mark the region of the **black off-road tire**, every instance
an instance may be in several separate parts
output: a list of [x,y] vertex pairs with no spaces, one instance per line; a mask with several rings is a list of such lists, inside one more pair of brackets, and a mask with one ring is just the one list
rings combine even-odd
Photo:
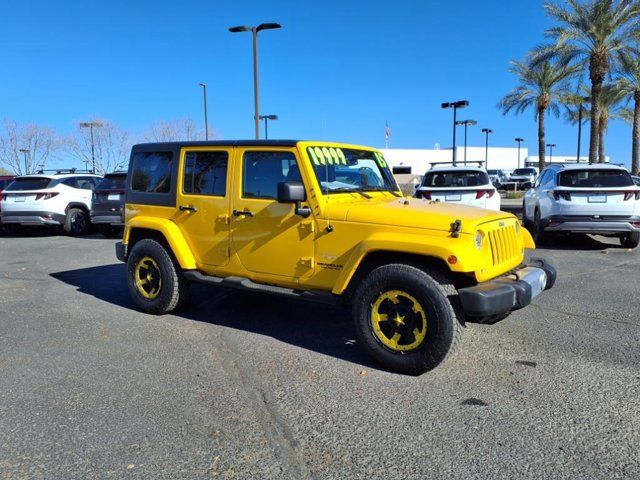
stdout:
[[75,236],[80,236],[86,234],[90,228],[90,218],[87,212],[80,208],[68,208],[63,228],[68,235]]
[[625,234],[620,237],[620,242],[622,247],[632,249],[637,247],[640,243],[640,232],[634,232]]
[[[377,268],[368,274],[357,288],[353,296],[352,311],[358,342],[371,357],[388,369],[404,374],[419,375],[434,368],[453,355],[461,340],[463,315],[459,305],[457,290],[444,275],[435,270],[404,264],[391,264]],[[381,294],[393,290],[400,290],[408,293],[418,301],[426,313],[427,333],[422,343],[413,350],[406,352],[393,351],[383,345],[374,332],[371,316],[374,303]]]
[[[179,310],[187,300],[189,288],[189,282],[184,276],[181,268],[167,246],[154,239],[143,239],[135,243],[127,259],[127,283],[132,299],[139,308],[146,312],[158,315],[167,314]],[[159,267],[162,283],[156,298],[150,299],[146,298],[140,293],[136,284],[136,267],[139,261],[146,257],[153,259]]]

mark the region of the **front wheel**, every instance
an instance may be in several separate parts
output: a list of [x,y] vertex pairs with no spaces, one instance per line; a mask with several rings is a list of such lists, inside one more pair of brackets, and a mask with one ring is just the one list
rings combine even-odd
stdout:
[[640,243],[640,232],[636,232],[630,233],[625,234],[620,237],[620,242],[622,247],[632,249],[637,247]]
[[188,294],[189,282],[184,276],[180,267],[165,246],[154,239],[144,239],[137,242],[132,249],[127,261],[127,283],[132,298],[138,307],[144,311],[155,314],[163,314],[170,313],[180,308],[186,300]]
[[432,369],[440,364],[454,352],[461,336],[460,316],[457,311],[457,291],[445,276],[436,271],[418,268],[403,264],[393,264],[380,267],[372,271],[357,288],[353,300],[353,314],[358,341],[373,359],[391,370],[406,374],[418,375]]

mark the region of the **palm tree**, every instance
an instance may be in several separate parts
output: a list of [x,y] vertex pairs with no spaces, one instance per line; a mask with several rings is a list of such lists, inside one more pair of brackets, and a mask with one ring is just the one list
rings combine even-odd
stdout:
[[570,96],[570,82],[581,69],[576,66],[569,66],[557,65],[549,61],[532,63],[532,57],[528,56],[524,61],[511,61],[510,72],[517,76],[520,84],[499,102],[498,107],[504,115],[512,111],[519,115],[529,108],[534,108],[534,118],[538,123],[538,146],[539,170],[545,169],[545,115],[548,110],[558,118],[560,111],[560,106],[566,97]]
[[554,40],[555,44],[539,47],[537,51],[538,61],[546,61],[553,57],[558,58],[561,65],[572,63],[588,69],[591,84],[591,95],[592,101],[589,158],[590,162],[596,162],[598,150],[600,107],[600,98],[604,82],[616,58],[616,54],[624,49],[640,30],[640,2],[636,0],[592,0],[582,3],[577,0],[567,0],[568,8],[545,2],[544,7],[549,15],[560,24],[546,31],[546,35]]
[[[622,107],[622,103],[625,97],[625,92],[621,89],[617,83],[603,85],[598,107],[599,114],[598,119],[598,162],[604,163],[606,158],[605,151],[605,138],[610,121],[618,119],[626,120],[629,116],[627,109]],[[572,124],[576,124],[579,118],[578,110],[569,106],[573,103],[570,98],[567,102],[567,117]],[[594,105],[592,104],[591,108],[586,110],[589,114],[593,111]],[[583,96],[588,92],[587,88],[582,89]]]
[[624,93],[628,101],[633,100],[633,111],[630,120],[632,124],[632,161],[631,170],[633,175],[640,175],[640,50],[637,46],[621,52],[619,56],[619,73],[620,77],[618,84],[620,91]]

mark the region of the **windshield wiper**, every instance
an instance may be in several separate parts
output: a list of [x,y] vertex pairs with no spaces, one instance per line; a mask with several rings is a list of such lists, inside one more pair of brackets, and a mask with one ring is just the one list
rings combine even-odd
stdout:
[[403,198],[403,195],[402,195],[397,192],[384,187],[370,186],[366,187],[362,187],[360,191],[382,192],[387,192],[392,194],[397,197],[402,198]]
[[329,189],[325,190],[329,193],[358,193],[364,197],[368,199],[374,198],[373,197],[365,193],[361,190],[357,188],[343,187],[339,187],[337,188]]

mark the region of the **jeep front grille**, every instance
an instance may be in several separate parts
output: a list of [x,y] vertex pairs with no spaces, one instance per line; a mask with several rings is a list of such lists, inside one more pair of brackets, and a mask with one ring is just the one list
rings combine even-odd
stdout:
[[522,254],[518,241],[515,224],[511,224],[503,227],[498,226],[487,231],[487,235],[491,251],[493,267],[497,267],[506,264],[512,263],[515,259],[519,260]]

